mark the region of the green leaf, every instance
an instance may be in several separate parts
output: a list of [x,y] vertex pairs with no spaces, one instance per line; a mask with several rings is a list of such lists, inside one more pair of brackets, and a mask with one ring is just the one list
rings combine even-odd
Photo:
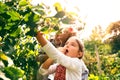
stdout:
[[38,10],[38,9],[34,11],[36,13],[34,14],[45,15],[45,12],[42,10]]
[[63,10],[61,4],[58,2],[57,1],[54,5],[55,8],[57,12],[62,11]]
[[53,28],[55,31],[59,30],[59,28],[60,27],[56,26]]
[[4,4],[1,2],[0,3],[0,13],[2,13],[6,12],[6,11],[8,7]]
[[19,34],[20,36],[21,28],[17,28],[17,30],[12,32],[10,35],[10,36],[15,37],[17,37]]
[[45,26],[41,28],[41,31],[44,32],[48,30],[50,28],[47,26]]
[[11,16],[11,20],[16,21],[16,20],[20,20],[20,14],[15,11],[11,10],[13,11],[8,11],[7,14]]
[[65,12],[63,11],[61,11],[57,13],[54,17],[59,18],[63,18],[61,17],[65,16]]
[[35,28],[31,28],[30,31],[27,32],[26,35],[33,36],[37,35],[36,34],[36,32]]
[[0,32],[2,30],[2,26],[0,26]]
[[4,29],[9,30],[11,27],[12,26],[5,26]]
[[15,67],[5,67],[4,70],[6,76],[12,80],[18,80],[18,79],[23,77],[24,73],[24,71]]
[[0,53],[0,61],[2,59],[3,60],[7,60],[7,56],[3,53]]
[[35,22],[39,21],[40,17],[39,19],[39,15],[34,15],[33,21]]
[[5,12],[1,14],[0,15],[1,20],[9,19],[10,17],[11,16],[6,13],[8,12]]
[[34,50],[34,44],[29,42],[24,45],[27,46],[30,50]]
[[[13,22],[9,22],[11,23],[7,23],[7,24],[4,28],[4,29],[9,30],[12,28],[15,28],[13,27],[16,26],[17,23]],[[11,30],[15,31],[13,29]]]
[[24,20],[27,22],[29,19],[28,19],[31,14],[31,13],[32,12],[28,13],[24,16]]
[[39,16],[35,14],[32,12],[28,13],[30,14],[26,14],[24,19],[26,23],[30,28],[31,29],[35,28],[37,26],[36,22],[39,20]]
[[22,0],[19,2],[19,6],[25,6],[29,3],[25,0]]
[[75,20],[70,19],[72,18],[67,17],[65,19],[64,17],[61,21],[65,24],[70,24]]

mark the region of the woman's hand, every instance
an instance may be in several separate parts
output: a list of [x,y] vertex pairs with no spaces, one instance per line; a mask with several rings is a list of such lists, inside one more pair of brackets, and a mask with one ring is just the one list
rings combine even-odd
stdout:
[[62,47],[60,47],[56,48],[64,54],[66,50]]

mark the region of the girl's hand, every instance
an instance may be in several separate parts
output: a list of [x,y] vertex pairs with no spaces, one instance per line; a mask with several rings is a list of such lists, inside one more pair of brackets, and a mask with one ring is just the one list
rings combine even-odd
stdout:
[[43,35],[43,33],[39,31],[35,34],[38,34],[35,36],[42,35]]
[[39,31],[38,30],[36,37],[38,41],[42,47],[47,44],[47,40],[43,37],[43,33]]

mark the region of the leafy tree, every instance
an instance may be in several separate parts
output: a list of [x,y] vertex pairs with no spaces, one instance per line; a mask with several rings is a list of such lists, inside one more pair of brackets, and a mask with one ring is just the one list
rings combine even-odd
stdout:
[[120,33],[118,36],[114,36],[112,37],[113,39],[114,40],[110,41],[110,43],[112,47],[112,51],[113,53],[117,53],[120,49],[119,45],[120,47]]
[[113,32],[113,35],[118,35],[120,32],[120,21],[118,21],[110,23],[106,30],[108,32],[106,33],[112,34]]
[[92,35],[91,33],[90,38],[92,40],[96,40],[97,42],[97,40],[102,42],[102,40],[105,35],[105,33],[100,25],[99,25],[95,26],[95,27],[92,31]]
[[[28,2],[25,0],[12,0],[10,1],[6,1],[0,2],[0,21],[0,35],[1,39],[0,43],[1,43],[0,49],[1,53],[0,54],[4,53],[5,55],[10,57],[14,63],[15,64],[10,66],[6,63],[10,62],[8,61],[3,60],[3,58],[1,59],[3,63],[4,61],[5,67],[1,70],[5,73],[6,77],[7,77],[13,80],[16,80],[23,77],[25,75],[26,77],[26,79],[35,79],[35,75],[38,67],[38,65],[35,59],[35,52],[32,51],[36,51],[34,45],[36,45],[36,43],[34,39],[33,39],[31,35],[34,35],[34,32],[33,27],[36,26],[36,23],[39,19],[39,15],[37,15],[32,11],[32,7],[29,2]],[[24,75],[20,71],[20,69],[24,71]],[[20,74],[21,76],[18,75]],[[20,68],[19,70],[19,66]],[[12,72],[11,70],[12,68]],[[30,33],[31,32],[33,33]],[[27,38],[28,37],[30,38]],[[13,76],[14,75],[16,76]]]
[[[90,35],[90,39],[89,40],[85,40],[84,42],[85,44],[85,48],[86,52],[84,53],[86,53],[85,58],[86,56],[86,60],[89,60],[84,62],[87,62],[88,67],[90,71],[90,73],[94,74],[95,75],[101,75],[105,72],[103,71],[102,70],[102,61],[101,56],[104,55],[109,55],[107,54],[111,53],[111,48],[109,44],[102,42],[102,40],[105,34],[102,29],[101,26],[97,25],[99,26],[97,26],[92,30],[92,34]],[[89,58],[88,56],[89,53]],[[96,71],[97,69],[97,73]]]
[[107,43],[108,41],[110,43],[112,48],[112,52],[115,53],[119,51],[120,49],[119,45],[120,47],[120,21],[116,21],[118,22],[114,22],[109,25],[107,29],[107,33],[111,34],[112,36],[107,39]]
[[92,34],[91,34],[89,39],[87,40],[85,40],[84,44],[85,42],[85,47],[87,51],[90,51],[92,55],[96,55],[94,54],[96,50],[95,51],[95,47],[96,45],[99,53],[100,54],[104,54],[111,53],[111,48],[109,44],[103,42],[102,39],[104,38],[105,34],[105,33],[102,29],[100,25],[96,26],[92,31]]

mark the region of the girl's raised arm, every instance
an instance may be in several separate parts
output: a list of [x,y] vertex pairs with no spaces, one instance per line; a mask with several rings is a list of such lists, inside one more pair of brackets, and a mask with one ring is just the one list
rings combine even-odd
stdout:
[[47,40],[43,37],[43,33],[39,31],[39,33],[38,31],[36,37],[38,41],[42,47],[47,44]]

